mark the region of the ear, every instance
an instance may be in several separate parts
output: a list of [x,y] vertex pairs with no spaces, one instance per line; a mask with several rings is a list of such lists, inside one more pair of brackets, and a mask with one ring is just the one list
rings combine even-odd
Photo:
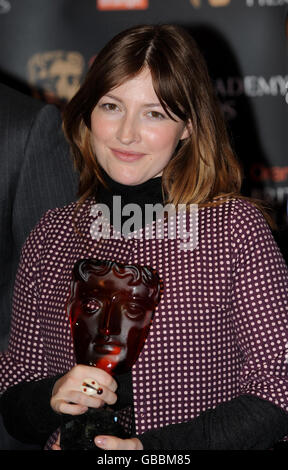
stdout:
[[183,130],[182,134],[180,138],[180,140],[183,140],[187,138],[191,135],[192,129],[192,125],[190,119],[186,124]]

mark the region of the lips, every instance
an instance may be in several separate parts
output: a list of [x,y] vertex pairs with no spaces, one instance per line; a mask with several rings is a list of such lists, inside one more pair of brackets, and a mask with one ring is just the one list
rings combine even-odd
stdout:
[[131,162],[136,161],[140,159],[145,156],[145,153],[139,152],[128,151],[123,149],[117,149],[111,148],[111,150],[114,156],[115,156],[120,160],[127,162]]
[[97,353],[98,354],[103,354],[116,355],[120,353],[123,348],[123,344],[122,344],[118,342],[113,342],[97,341],[93,346],[93,351]]
[[120,352],[121,348],[119,345],[109,344],[105,345],[105,344],[101,345],[98,345],[94,347],[94,350],[100,352],[106,352],[112,354],[117,354]]

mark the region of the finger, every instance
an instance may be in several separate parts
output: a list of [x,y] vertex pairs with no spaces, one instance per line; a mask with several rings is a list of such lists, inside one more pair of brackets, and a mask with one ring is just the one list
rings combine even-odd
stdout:
[[114,436],[110,436],[100,435],[96,437],[94,441],[97,447],[101,448],[105,450],[142,450],[143,448],[142,443],[137,438],[125,439],[121,439]]
[[[78,414],[83,414],[87,409],[87,407],[96,408],[102,407],[106,403],[110,405],[114,404],[117,400],[117,396],[115,392],[117,388],[117,383],[108,373],[94,367],[89,366],[77,365],[68,373],[57,381],[54,385],[50,402],[52,408],[59,413],[69,413],[71,410],[73,415]],[[96,391],[97,396],[93,397],[90,393],[83,393],[85,389],[88,390],[88,387],[82,387],[86,382],[90,385],[94,383]],[[71,402],[74,406],[71,407]],[[78,407],[74,405],[81,405]],[[94,394],[95,390],[92,389]]]
[[93,408],[97,408],[101,407],[105,404],[114,404],[117,400],[117,395],[113,392],[103,386],[103,393],[99,396],[92,396],[88,393],[82,391],[82,385],[78,391],[70,391],[68,394],[61,398],[67,402],[70,402],[81,405]]
[[61,450],[61,449],[60,445],[59,445],[55,443],[54,443],[51,448],[53,449],[51,450]]
[[81,405],[74,403],[70,403],[64,400],[59,400],[55,403],[54,408],[54,410],[58,413],[76,415],[84,414],[88,409],[88,407],[83,405]]
[[[117,382],[110,376],[106,372],[96,368],[87,366],[81,366],[82,368],[85,367],[84,372],[82,369],[81,374],[75,372],[71,373],[61,385],[58,389],[58,393],[60,393],[63,395],[67,392],[78,390],[82,391],[86,388],[89,395],[93,396],[94,395],[103,398],[102,394],[105,390],[109,393],[105,395],[108,399],[110,404],[114,403],[117,398],[115,394],[118,386]],[[85,376],[84,373],[87,373],[87,368],[89,373],[90,371],[90,376]],[[112,399],[112,403],[110,402]]]
[[84,395],[86,400],[80,402],[88,405],[86,406],[97,407],[101,406],[105,403],[111,405],[116,403],[117,399],[117,395],[108,388],[104,386],[100,385],[96,388],[91,388],[87,382],[88,378],[81,384],[82,400]]
[[60,443],[60,434],[59,432],[56,440],[52,446],[51,449],[54,450],[61,450]]
[[51,450],[61,450],[60,441],[60,432],[59,432],[56,440],[54,444],[53,444],[51,448],[53,449]]
[[85,394],[93,396],[102,395],[103,391],[103,389],[98,382],[94,379],[90,378],[86,378],[82,383],[81,390]]
[[81,374],[83,381],[85,377],[89,377],[94,379],[100,384],[108,388],[114,392],[117,390],[117,385],[118,387],[116,380],[109,374],[105,371],[96,367],[89,366],[83,365],[78,365],[74,367],[74,371],[78,379],[79,375],[77,374]]
[[113,392],[103,386],[101,395],[95,397],[90,395],[85,392],[85,388],[81,385],[78,390],[72,390],[66,391],[66,393],[61,395],[61,398],[54,400],[53,407],[56,412],[60,412],[64,413],[63,408],[63,404],[73,404],[73,406],[79,405],[81,409],[81,407],[86,407],[85,412],[88,407],[93,408],[99,408],[107,404],[114,404],[117,400],[117,395]]
[[65,403],[71,403],[87,407],[92,407],[97,408],[101,407],[105,404],[105,400],[101,398],[101,399],[96,397],[92,397],[86,394],[79,390],[77,391],[70,391],[66,396],[62,397],[62,400],[67,402]]

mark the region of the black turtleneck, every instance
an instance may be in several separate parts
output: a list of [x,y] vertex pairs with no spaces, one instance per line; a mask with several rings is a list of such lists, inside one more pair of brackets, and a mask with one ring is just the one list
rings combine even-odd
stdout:
[[[103,175],[106,186],[100,185],[95,195],[96,201],[107,205],[110,211],[110,219],[112,226],[113,224],[114,206],[117,211],[117,217],[118,215],[118,211],[114,197],[119,195],[121,198],[121,214],[124,207],[129,204],[138,205],[142,212],[142,222],[140,228],[153,221],[145,218],[145,205],[149,204],[153,205],[158,204],[163,204],[161,177],[156,177],[137,185],[129,186],[120,183],[113,180],[103,171]],[[122,215],[121,220],[121,227],[123,226],[124,222],[130,218],[131,214],[126,216]],[[132,231],[137,228],[134,227],[130,229]]]

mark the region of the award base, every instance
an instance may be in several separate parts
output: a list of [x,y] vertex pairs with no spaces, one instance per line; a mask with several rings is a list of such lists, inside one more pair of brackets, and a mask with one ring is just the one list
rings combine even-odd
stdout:
[[100,452],[104,451],[97,447],[94,442],[94,438],[98,435],[114,435],[120,438],[129,438],[130,436],[118,422],[117,413],[108,408],[98,409],[89,408],[85,414],[77,416],[63,415],[63,420],[61,428],[61,443],[60,441],[61,450],[91,450]]

